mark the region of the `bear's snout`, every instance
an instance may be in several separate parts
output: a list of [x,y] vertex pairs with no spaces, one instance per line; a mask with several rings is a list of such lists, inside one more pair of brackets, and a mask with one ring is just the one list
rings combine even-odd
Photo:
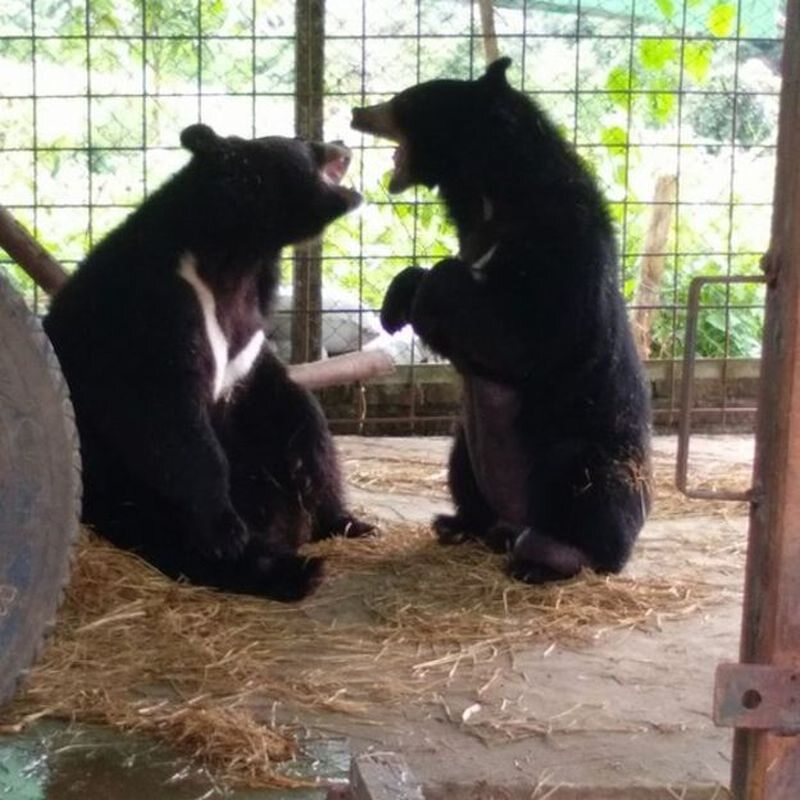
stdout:
[[361,132],[368,133],[397,141],[400,137],[401,133],[395,119],[390,101],[368,107],[357,107],[352,109],[351,127]]

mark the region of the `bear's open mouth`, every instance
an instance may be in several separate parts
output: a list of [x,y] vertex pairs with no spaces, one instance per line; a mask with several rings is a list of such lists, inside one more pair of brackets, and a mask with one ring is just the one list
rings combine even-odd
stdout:
[[353,109],[351,127],[358,131],[374,135],[395,142],[397,146],[393,154],[394,168],[390,178],[388,189],[390,193],[397,193],[409,187],[412,183],[409,150],[407,139],[397,123],[391,101],[372,106]]
[[394,170],[390,182],[390,191],[392,191],[392,186],[404,181],[408,171],[408,149],[404,141],[399,141],[393,153]]
[[361,202],[361,195],[353,189],[341,185],[351,162],[351,151],[341,143],[325,143],[322,162],[319,172],[320,177],[323,182],[331,187],[347,201],[349,207],[354,208]]
[[351,158],[349,151],[343,152],[347,149],[334,145],[329,145],[331,153],[328,161],[322,165],[320,172],[323,181],[329,184],[339,185],[343,179],[349,166]]

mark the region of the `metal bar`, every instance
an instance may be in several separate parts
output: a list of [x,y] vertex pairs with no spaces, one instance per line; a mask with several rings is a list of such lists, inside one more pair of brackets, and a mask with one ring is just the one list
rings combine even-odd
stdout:
[[[795,668],[800,664],[800,223],[800,0],[790,0],[787,4],[772,235],[767,270],[767,308],[756,441],[755,484],[758,499],[751,508],[742,631],[741,662]],[[800,736],[782,736],[770,731],[739,730],[735,733],[731,789],[735,800],[796,800],[800,795]]]
[[678,489],[688,497],[693,499],[747,501],[752,500],[752,488],[745,491],[691,489],[688,485],[688,467],[691,430],[691,415],[694,402],[694,374],[698,319],[701,293],[707,284],[762,283],[767,279],[762,275],[734,276],[701,276],[693,279],[689,287],[682,373],[681,374],[679,424],[675,481]]

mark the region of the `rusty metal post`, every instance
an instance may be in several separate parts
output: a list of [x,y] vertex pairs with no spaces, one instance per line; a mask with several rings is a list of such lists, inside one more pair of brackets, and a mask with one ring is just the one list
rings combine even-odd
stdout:
[[725,285],[738,284],[763,283],[767,280],[765,275],[746,275],[744,276],[698,276],[691,281],[688,294],[683,362],[681,377],[680,404],[675,483],[678,489],[689,498],[711,500],[748,501],[753,499],[752,488],[744,491],[726,490],[708,490],[688,487],[688,470],[692,415],[694,404],[694,380],[696,357],[696,346],[701,294],[704,287],[709,284],[721,284]]
[[[295,60],[296,81],[295,96],[295,129],[298,136],[319,141],[323,140],[324,44],[325,0],[296,0],[296,27]],[[321,356],[322,258],[322,239],[316,239],[294,247],[293,310],[291,332],[291,359],[294,363],[318,360]]]
[[[755,474],[755,502],[751,510],[741,651],[742,671],[751,663],[772,666],[776,680],[788,669],[800,667],[800,0],[788,0],[771,246],[765,265],[768,286],[761,387],[757,428]],[[769,731],[739,726],[736,732],[731,789],[736,800],[797,800],[800,796],[800,735],[781,735],[777,722]]]

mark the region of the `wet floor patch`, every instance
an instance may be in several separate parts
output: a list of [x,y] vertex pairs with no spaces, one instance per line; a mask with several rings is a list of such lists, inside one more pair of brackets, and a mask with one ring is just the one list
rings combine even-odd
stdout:
[[[145,738],[118,734],[99,727],[41,723],[22,734],[0,737],[0,800],[161,800],[323,800],[325,789],[293,790],[233,790],[219,785],[207,771]],[[349,767],[350,754],[347,740],[339,738],[309,739],[303,742],[301,756],[286,768],[287,774],[333,782],[344,781]]]

